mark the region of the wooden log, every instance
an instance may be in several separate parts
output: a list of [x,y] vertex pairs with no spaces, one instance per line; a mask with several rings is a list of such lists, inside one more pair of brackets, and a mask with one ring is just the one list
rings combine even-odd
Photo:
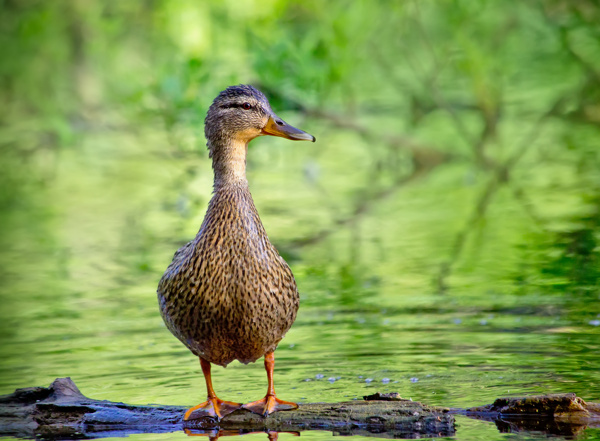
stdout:
[[[114,402],[95,400],[85,397],[70,378],[61,378],[54,381],[49,388],[36,387],[16,390],[13,394],[0,397],[0,436],[50,438],[91,438],[111,436],[124,436],[135,433],[153,433],[179,431],[185,427],[182,418],[186,408],[177,406],[137,406]],[[185,423],[189,431],[221,431],[242,433],[255,431],[276,432],[298,432],[311,429],[328,430],[344,435],[357,434],[384,437],[422,437],[451,436],[455,435],[454,418],[446,408],[433,407],[395,397],[378,396],[379,400],[304,404],[294,411],[278,412],[266,418],[241,409],[225,417],[218,425],[212,420],[199,420]]]
[[540,432],[553,435],[576,437],[584,430],[588,428],[600,428],[600,403],[587,402],[571,393],[521,397],[498,398],[493,404],[470,408],[460,412],[472,418],[494,422],[501,433],[512,432]]
[[268,419],[241,409],[227,416],[218,425],[213,419],[182,422],[186,408],[178,406],[141,406],[91,399],[84,396],[70,378],[61,378],[54,381],[48,388],[38,387],[17,390],[12,394],[0,397],[0,436],[14,436],[26,438],[92,438],[125,436],[135,433],[156,433],[177,431],[185,429],[190,433],[200,432],[216,438],[222,434],[235,434],[260,431],[270,433],[269,439],[275,439],[275,432],[300,432],[306,430],[326,430],[343,435],[358,435],[391,438],[447,437],[455,435],[454,414],[460,414],[469,417],[494,422],[500,432],[523,432],[532,431],[574,437],[588,427],[600,427],[600,404],[587,402],[573,394],[557,394],[525,397],[499,398],[492,404],[463,410],[434,407],[402,399],[397,393],[364,396],[364,400],[338,403],[315,403],[301,405],[298,410],[271,414]]

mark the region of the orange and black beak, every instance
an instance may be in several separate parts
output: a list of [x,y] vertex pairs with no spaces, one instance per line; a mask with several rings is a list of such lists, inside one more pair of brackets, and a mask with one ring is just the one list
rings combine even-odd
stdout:
[[273,114],[269,118],[269,119],[266,125],[262,130],[263,135],[268,135],[277,136],[293,140],[302,140],[315,142],[315,137],[286,123],[280,118]]

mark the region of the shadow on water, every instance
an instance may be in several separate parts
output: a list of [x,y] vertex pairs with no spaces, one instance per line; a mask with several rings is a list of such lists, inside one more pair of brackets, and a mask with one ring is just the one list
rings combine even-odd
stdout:
[[184,429],[185,434],[189,436],[197,436],[208,437],[211,441],[226,437],[235,436],[254,434],[265,433],[265,439],[271,441],[275,441],[279,439],[279,435],[282,433],[290,434],[294,436],[300,436],[300,432],[289,432],[269,431],[261,432],[224,430],[220,429],[210,430]]

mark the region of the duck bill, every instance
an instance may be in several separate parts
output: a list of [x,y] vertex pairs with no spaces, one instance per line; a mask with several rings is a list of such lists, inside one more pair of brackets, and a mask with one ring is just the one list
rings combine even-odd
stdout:
[[286,123],[276,116],[270,116],[266,126],[262,130],[262,134],[281,137],[292,140],[299,140],[315,142],[315,137],[309,134]]

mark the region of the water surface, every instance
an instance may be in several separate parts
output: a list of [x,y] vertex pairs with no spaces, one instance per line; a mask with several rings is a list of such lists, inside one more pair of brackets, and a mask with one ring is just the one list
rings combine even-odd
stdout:
[[[498,203],[497,213],[473,234],[471,247],[459,260],[444,292],[436,284],[436,272],[450,251],[462,210],[456,204],[469,194],[470,184],[464,184],[464,171],[454,166],[441,169],[433,176],[400,188],[346,225],[330,225],[338,214],[324,200],[328,197],[301,169],[315,166],[312,158],[321,146],[286,145],[284,140],[257,140],[250,151],[249,177],[259,211],[272,239],[292,266],[302,295],[298,319],[276,352],[276,387],[281,398],[302,402],[354,400],[376,391],[398,391],[404,397],[434,405],[464,407],[487,404],[499,396],[573,392],[587,400],[600,401],[600,370],[599,306],[597,290],[565,292],[555,286],[570,280],[528,257],[541,245],[526,235],[515,239],[514,225],[523,222],[510,199]],[[204,398],[204,383],[197,360],[165,329],[158,312],[154,288],[177,247],[196,233],[211,192],[209,163],[202,152],[184,158],[164,157],[124,136],[81,137],[89,158],[67,151],[56,166],[58,175],[25,205],[4,218],[12,234],[3,236],[4,293],[0,393],[8,393],[18,387],[49,384],[55,377],[70,376],[88,397],[135,403],[192,405]],[[262,397],[267,383],[261,362],[246,366],[235,362],[226,368],[213,368],[213,382],[221,398],[245,402]],[[491,424],[458,418],[460,439],[499,439],[503,437]],[[526,284],[517,276],[524,269],[557,279],[546,288],[538,282]],[[320,179],[326,179],[338,164],[322,159]],[[348,170],[335,173],[331,180],[356,179],[361,175]],[[325,229],[329,235],[303,244],[299,240]],[[350,212],[353,201],[339,200],[339,213]],[[302,434],[312,439],[327,439],[331,434],[314,432]],[[168,437],[164,435],[144,435],[144,439]],[[324,144],[336,142],[325,135]]]

